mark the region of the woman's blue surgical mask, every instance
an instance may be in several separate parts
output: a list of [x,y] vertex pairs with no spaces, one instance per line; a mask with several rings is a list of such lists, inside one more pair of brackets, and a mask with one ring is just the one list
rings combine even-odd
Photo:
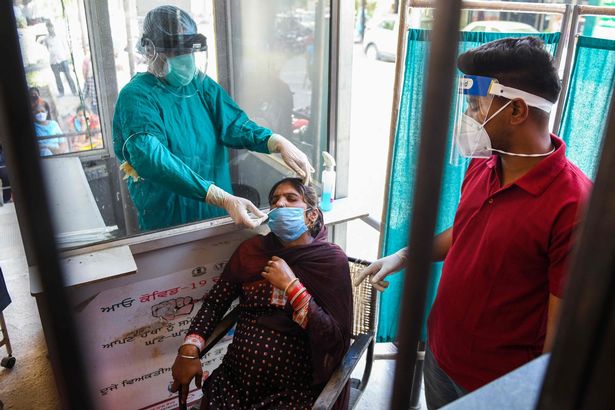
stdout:
[[165,77],[166,80],[170,85],[175,87],[184,86],[190,83],[193,79],[196,73],[196,67],[194,53],[190,53],[173,57],[169,57],[167,61],[168,67],[168,73]]
[[308,228],[305,223],[305,213],[308,209],[292,207],[282,207],[273,209],[269,214],[268,225],[271,231],[283,242],[291,242],[297,239],[308,230]]
[[46,112],[39,112],[35,114],[35,117],[37,121],[42,122],[46,121],[48,117],[48,113]]

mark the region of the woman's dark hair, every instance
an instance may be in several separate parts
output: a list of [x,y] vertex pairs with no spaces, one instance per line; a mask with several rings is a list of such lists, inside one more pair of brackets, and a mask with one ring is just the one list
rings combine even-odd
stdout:
[[29,89],[29,93],[31,101],[31,103],[33,103],[37,101],[40,97],[40,90],[36,87],[30,87]]
[[461,54],[458,59],[458,68],[464,73],[470,75],[476,75],[495,78],[503,85],[519,89],[542,97],[552,102],[557,101],[561,88],[561,84],[551,54],[545,49],[543,41],[536,37],[528,36],[519,38],[505,38],[487,43]]
[[311,208],[318,212],[318,217],[314,224],[310,229],[310,233],[314,238],[318,234],[324,225],[324,217],[318,205],[318,197],[314,188],[309,185],[304,185],[300,178],[293,177],[289,177],[281,180],[274,184],[269,193],[268,198],[269,204],[272,204],[274,193],[279,186],[283,184],[289,184],[300,194],[304,202]]
[[32,101],[31,107],[33,112],[39,105],[45,106],[44,107],[49,115],[51,115],[51,111],[50,106],[47,101],[39,97],[38,99]]

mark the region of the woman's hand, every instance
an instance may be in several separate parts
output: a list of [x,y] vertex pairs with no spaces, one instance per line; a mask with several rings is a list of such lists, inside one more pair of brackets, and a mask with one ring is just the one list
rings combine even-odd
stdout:
[[286,290],[287,287],[296,277],[292,270],[284,260],[274,255],[271,260],[266,265],[261,275],[271,283],[275,287],[282,290]]
[[[171,393],[179,392],[179,400],[182,405],[185,405],[188,397],[190,383],[194,377],[197,388],[202,388],[203,373],[199,357],[199,352],[197,346],[187,345],[181,346],[178,354],[172,367],[172,372],[173,382],[170,389]],[[181,358],[180,355],[192,356],[197,357],[194,359]]]

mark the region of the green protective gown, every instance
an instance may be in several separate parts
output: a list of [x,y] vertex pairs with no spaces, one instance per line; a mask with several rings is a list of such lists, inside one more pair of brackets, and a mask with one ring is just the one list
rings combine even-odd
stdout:
[[113,119],[113,137],[114,149],[120,163],[127,161],[137,172],[140,178],[136,182],[129,178],[128,189],[137,209],[139,226],[144,230],[158,229],[218,216],[226,215],[225,210],[206,204],[205,199],[209,186],[213,184],[232,194],[228,147],[243,148],[268,154],[267,142],[272,132],[252,122],[217,83],[207,76],[196,77],[188,86],[173,89],[163,84],[151,73],[138,73],[122,90],[118,98]]

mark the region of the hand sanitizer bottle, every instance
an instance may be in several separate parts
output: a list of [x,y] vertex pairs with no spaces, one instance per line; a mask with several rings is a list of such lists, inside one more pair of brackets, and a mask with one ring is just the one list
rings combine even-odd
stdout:
[[334,169],[336,165],[335,159],[327,152],[323,151],[322,153],[324,162],[324,169],[322,173],[322,193],[320,207],[322,211],[328,211],[332,209],[333,201],[334,201],[335,189],[336,173]]

